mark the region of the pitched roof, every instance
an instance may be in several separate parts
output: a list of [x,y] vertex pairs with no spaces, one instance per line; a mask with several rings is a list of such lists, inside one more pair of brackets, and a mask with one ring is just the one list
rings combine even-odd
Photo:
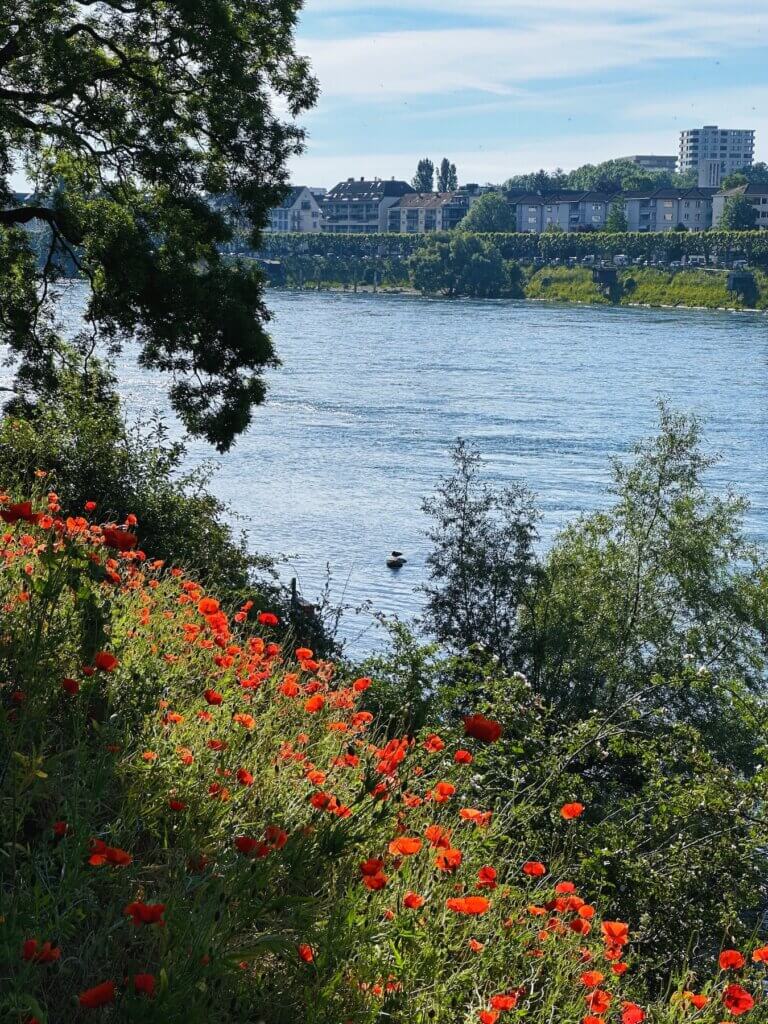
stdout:
[[395,205],[394,203],[394,208],[427,209],[437,209],[451,202],[455,196],[455,192],[446,192],[444,193],[414,193],[403,195]]
[[361,179],[349,179],[345,182],[340,182],[324,196],[324,202],[347,201],[379,201],[385,197],[396,197],[415,192],[405,181],[393,179],[384,181],[380,179],[369,180]]
[[743,195],[748,196],[764,196],[768,195],[768,183],[759,184],[755,183],[750,183],[735,187],[735,188],[721,191],[719,194],[731,197]]

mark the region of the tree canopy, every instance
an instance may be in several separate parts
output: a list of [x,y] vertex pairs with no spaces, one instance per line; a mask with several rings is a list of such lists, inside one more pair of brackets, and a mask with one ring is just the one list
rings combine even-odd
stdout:
[[432,192],[434,188],[435,170],[435,164],[428,158],[423,158],[419,160],[416,173],[411,183],[413,187],[419,193]]
[[[231,236],[233,216],[249,225],[256,246],[269,211],[285,195],[287,159],[302,148],[303,133],[294,119],[314,102],[317,90],[306,60],[295,53],[293,34],[301,0],[55,0],[20,0],[0,10],[0,336],[18,361],[17,388],[26,397],[55,376],[64,354],[56,329],[52,280],[74,267],[91,281],[86,330],[75,342],[86,355],[101,341],[114,351],[130,335],[138,341],[140,363],[169,373],[171,404],[190,432],[203,436],[223,451],[249,423],[253,406],[264,398],[263,369],[278,362],[267,330],[261,275],[254,269],[226,263],[217,247]],[[21,173],[31,185],[35,196],[21,201],[11,188],[11,175]],[[41,252],[35,253],[28,227],[43,227]],[[229,196],[230,203],[210,204],[208,195]],[[277,114],[275,99],[287,110],[286,118]]]
[[717,226],[722,230],[740,231],[756,229],[757,224],[757,211],[745,195],[739,195],[727,200],[723,213]]
[[461,222],[460,227],[462,231],[482,233],[495,232],[509,232],[515,230],[515,222],[512,208],[501,193],[489,192],[477,199]]
[[505,183],[505,189],[521,188],[534,191],[563,189],[596,190],[614,193],[626,189],[653,189],[671,186],[695,186],[695,176],[650,171],[629,160],[615,159],[595,165],[586,164],[567,173],[559,168],[551,173],[542,169],[534,173],[512,176]]

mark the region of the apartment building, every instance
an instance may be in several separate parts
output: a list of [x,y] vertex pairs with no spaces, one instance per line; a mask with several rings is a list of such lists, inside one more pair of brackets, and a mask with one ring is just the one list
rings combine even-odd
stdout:
[[266,230],[277,233],[287,233],[320,232],[322,225],[322,211],[320,203],[312,190],[304,186],[292,186],[288,194],[280,205],[269,211],[269,223]]
[[596,191],[561,190],[554,192],[507,192],[506,197],[515,214],[516,232],[540,233],[548,229],[559,228],[567,232],[592,228],[598,230],[604,226],[612,199],[609,194]]
[[488,189],[475,184],[468,184],[456,190],[444,193],[415,193],[402,196],[388,211],[388,231],[395,233],[424,233],[452,230],[457,227],[472,205]]
[[652,191],[632,190],[622,193],[622,198],[629,232],[662,232],[683,228],[693,231],[701,231],[713,226],[713,197],[717,190],[713,188],[697,188],[685,189],[665,188]]
[[754,157],[754,131],[743,129],[721,129],[716,126],[703,126],[705,127],[686,130],[680,133],[677,169],[681,173],[696,172],[699,186],[718,187],[723,176],[731,172],[752,165]]
[[757,214],[755,226],[764,229],[768,229],[768,184],[746,184],[733,189],[718,193],[713,198],[713,225],[717,227],[727,204],[731,199],[743,196],[749,199]]
[[412,187],[404,181],[394,179],[384,180],[377,178],[372,180],[348,178],[345,182],[339,183],[325,195],[322,205],[323,218],[322,231],[333,234],[376,233],[388,231],[388,211],[404,196],[415,193]]
[[673,173],[676,171],[678,158],[674,155],[631,155],[617,159],[633,163],[645,170],[653,172],[662,172]]

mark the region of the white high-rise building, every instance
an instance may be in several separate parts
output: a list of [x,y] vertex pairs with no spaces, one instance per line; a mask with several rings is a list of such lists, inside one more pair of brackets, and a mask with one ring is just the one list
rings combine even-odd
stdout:
[[754,156],[754,130],[721,129],[716,126],[703,126],[705,127],[681,131],[680,136],[678,159],[678,171],[683,174],[693,171],[698,175],[700,186],[716,187],[719,183],[719,179],[730,173],[752,165]]

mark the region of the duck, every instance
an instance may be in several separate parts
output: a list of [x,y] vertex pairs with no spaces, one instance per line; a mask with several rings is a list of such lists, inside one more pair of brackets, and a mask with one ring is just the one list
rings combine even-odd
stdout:
[[403,553],[399,551],[393,550],[390,555],[386,560],[387,567],[391,569],[399,569],[407,563],[407,559],[403,557]]

